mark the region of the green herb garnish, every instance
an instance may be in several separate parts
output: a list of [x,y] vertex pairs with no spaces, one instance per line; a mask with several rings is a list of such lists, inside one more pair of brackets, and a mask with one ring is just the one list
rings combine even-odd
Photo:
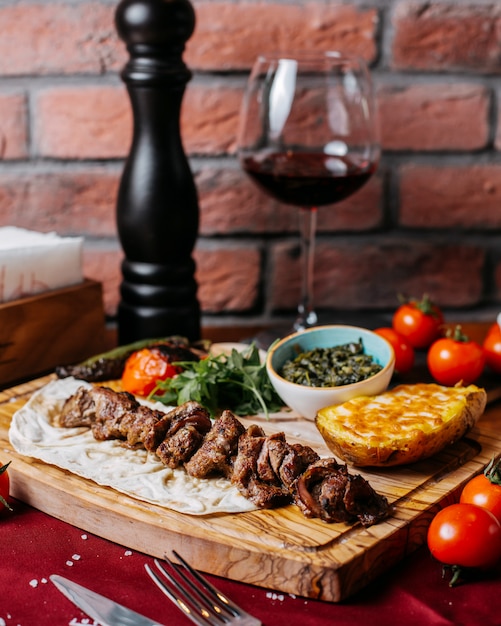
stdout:
[[199,361],[173,363],[184,370],[173,378],[158,382],[149,399],[168,405],[180,405],[190,400],[198,402],[208,410],[213,418],[222,410],[228,409],[237,415],[242,416],[263,413],[268,417],[269,413],[280,410],[285,404],[275,391],[268,377],[265,364],[261,362],[258,347],[253,343],[243,353],[233,348],[230,354],[211,355]]

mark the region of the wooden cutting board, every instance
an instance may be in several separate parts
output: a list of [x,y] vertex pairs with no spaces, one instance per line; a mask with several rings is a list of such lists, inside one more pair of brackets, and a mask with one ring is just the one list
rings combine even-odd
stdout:
[[[38,509],[87,531],[130,548],[159,558],[174,548],[200,569],[213,574],[282,592],[334,602],[344,600],[380,575],[425,542],[427,528],[432,517],[443,505],[452,502],[466,481],[485,467],[492,457],[501,453],[501,409],[489,408],[474,430],[460,442],[431,459],[405,468],[361,472],[377,491],[385,495],[393,505],[392,516],[386,521],[366,529],[359,525],[331,524],[305,518],[295,506],[238,514],[223,514],[198,517],[186,515],[139,501],[42,462],[16,454],[9,443],[8,430],[12,414],[24,404],[31,394],[50,380],[49,376],[0,392],[0,462],[10,462],[11,494]],[[261,424],[268,432],[284,430],[289,442],[300,441],[323,453],[327,451],[314,425],[302,418],[283,418]]]

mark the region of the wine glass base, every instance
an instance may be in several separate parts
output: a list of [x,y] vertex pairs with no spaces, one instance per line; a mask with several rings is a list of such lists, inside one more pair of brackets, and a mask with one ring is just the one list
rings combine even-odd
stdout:
[[298,332],[317,325],[318,321],[318,317],[315,311],[309,311],[307,315],[300,312],[296,320],[293,325],[294,331]]

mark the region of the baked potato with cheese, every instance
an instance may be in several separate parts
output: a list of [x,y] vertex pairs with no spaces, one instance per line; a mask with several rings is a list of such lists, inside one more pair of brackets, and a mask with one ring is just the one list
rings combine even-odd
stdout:
[[339,405],[326,407],[316,413],[316,424],[328,447],[337,456],[353,466],[394,466],[412,463],[434,455],[446,446],[459,440],[476,422],[485,410],[486,391],[474,385],[463,387],[448,387],[425,383],[400,385],[389,391],[375,396],[359,396]]

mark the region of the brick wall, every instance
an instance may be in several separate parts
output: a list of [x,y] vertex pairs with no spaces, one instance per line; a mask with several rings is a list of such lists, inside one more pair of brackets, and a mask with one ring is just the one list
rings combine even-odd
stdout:
[[[328,310],[392,310],[398,293],[429,294],[454,315],[487,315],[501,307],[501,87],[501,2],[494,0],[357,0],[341,2],[266,0],[262,2],[194,1],[198,25],[183,57],[194,73],[183,102],[182,135],[198,185],[201,211],[200,234],[195,251],[200,299],[206,324],[267,322],[294,312],[299,292],[297,210],[284,207],[262,195],[242,173],[235,158],[235,139],[238,111],[246,75],[257,52],[272,47],[342,48],[362,55],[372,67],[381,111],[383,158],[377,175],[357,194],[334,208],[319,210],[316,285],[317,307]],[[106,312],[112,320],[117,309],[121,252],[115,229],[115,197],[132,130],[129,102],[118,73],[128,58],[113,26],[115,3],[86,0],[57,1],[3,0],[0,7],[0,223],[85,236],[85,274],[104,283]]]

